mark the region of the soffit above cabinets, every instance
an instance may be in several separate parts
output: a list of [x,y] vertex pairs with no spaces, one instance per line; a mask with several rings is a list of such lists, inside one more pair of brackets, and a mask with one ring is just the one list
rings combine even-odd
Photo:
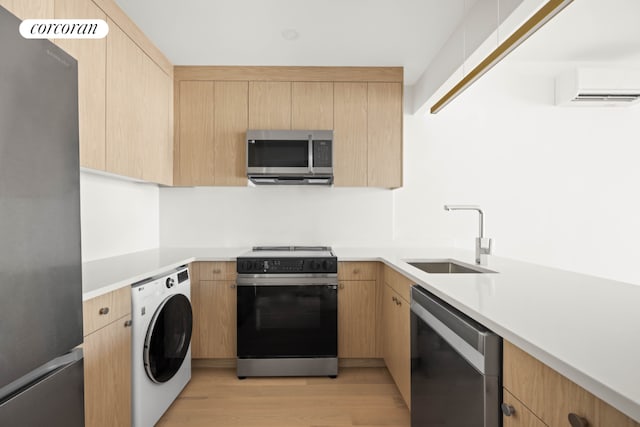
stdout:
[[[116,0],[119,4],[175,65],[279,65],[302,66],[404,66],[406,84],[413,84],[460,23],[466,11],[481,0],[398,0],[392,1],[374,0],[331,0],[316,2],[293,0],[247,0],[243,1],[221,0],[182,2],[170,0]],[[298,37],[291,41],[291,30],[297,31]]]

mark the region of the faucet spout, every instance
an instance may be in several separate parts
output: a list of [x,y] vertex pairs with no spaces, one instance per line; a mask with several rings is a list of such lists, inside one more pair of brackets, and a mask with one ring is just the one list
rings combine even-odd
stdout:
[[486,261],[486,255],[491,255],[491,238],[484,238],[484,214],[480,206],[474,205],[444,205],[444,209],[447,211],[462,210],[471,210],[479,212],[479,237],[476,238],[476,243],[475,247],[476,251],[476,264],[484,264]]

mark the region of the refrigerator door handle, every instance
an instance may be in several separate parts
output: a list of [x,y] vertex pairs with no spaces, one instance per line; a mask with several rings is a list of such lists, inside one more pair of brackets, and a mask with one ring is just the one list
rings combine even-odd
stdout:
[[4,402],[6,398],[10,397],[20,390],[26,388],[32,384],[37,382],[54,372],[83,359],[83,352],[82,348],[76,348],[71,351],[63,355],[52,360],[0,389],[0,403]]

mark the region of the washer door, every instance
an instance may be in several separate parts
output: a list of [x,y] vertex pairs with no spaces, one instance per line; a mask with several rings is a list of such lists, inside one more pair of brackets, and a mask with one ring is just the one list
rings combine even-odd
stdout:
[[189,348],[192,331],[192,310],[191,305],[187,297],[181,294],[176,294],[166,298],[160,305],[156,311],[147,332],[144,347],[144,365],[148,376],[154,383],[163,383],[171,379],[181,367]]

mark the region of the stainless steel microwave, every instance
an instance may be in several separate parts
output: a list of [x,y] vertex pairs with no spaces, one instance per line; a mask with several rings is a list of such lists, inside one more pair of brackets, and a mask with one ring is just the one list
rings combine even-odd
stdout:
[[287,184],[302,185],[306,184],[329,185],[333,183],[333,131],[329,130],[247,130],[247,177],[256,184]]

